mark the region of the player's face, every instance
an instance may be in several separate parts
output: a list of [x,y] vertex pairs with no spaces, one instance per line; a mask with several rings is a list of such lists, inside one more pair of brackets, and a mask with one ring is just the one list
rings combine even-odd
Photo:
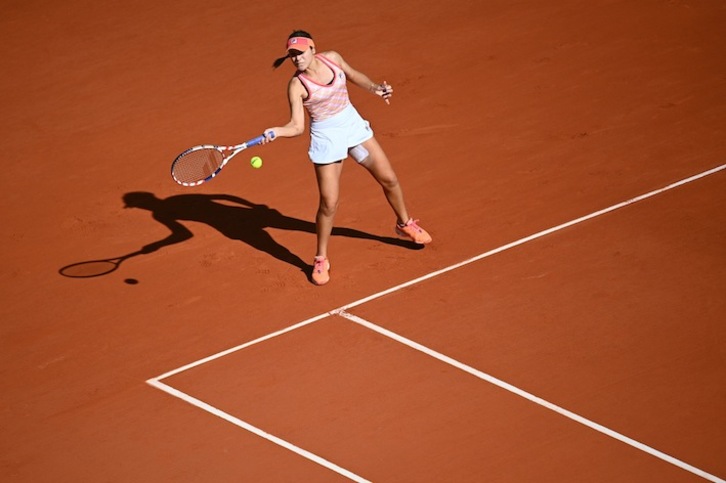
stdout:
[[293,50],[289,51],[290,58],[293,63],[299,71],[305,71],[309,66],[312,61],[313,57],[312,49],[309,48],[304,52]]

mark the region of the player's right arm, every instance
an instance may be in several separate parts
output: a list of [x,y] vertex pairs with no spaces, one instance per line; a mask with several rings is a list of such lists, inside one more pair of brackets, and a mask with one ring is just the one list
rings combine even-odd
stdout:
[[273,127],[269,128],[264,131],[265,139],[263,143],[270,142],[273,138],[282,137],[294,137],[303,134],[305,127],[305,118],[303,102],[306,91],[301,81],[296,77],[292,77],[288,85],[288,97],[290,108],[291,117],[289,122],[283,126]]

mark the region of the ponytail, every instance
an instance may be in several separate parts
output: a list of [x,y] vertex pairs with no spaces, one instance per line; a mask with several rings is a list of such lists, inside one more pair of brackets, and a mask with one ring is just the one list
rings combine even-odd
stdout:
[[277,69],[279,67],[289,58],[289,54],[286,55],[275,60],[272,65],[273,69]]

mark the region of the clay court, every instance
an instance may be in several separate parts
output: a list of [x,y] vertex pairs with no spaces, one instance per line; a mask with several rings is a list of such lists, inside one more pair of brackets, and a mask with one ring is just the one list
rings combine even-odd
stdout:
[[[231,2],[77,0],[54,2],[9,0],[0,7],[1,133],[4,147],[1,347],[0,480],[10,482],[675,482],[724,481],[726,474],[726,58],[722,53],[726,3],[716,0],[561,0],[417,2]],[[396,169],[411,213],[432,233],[434,242],[421,249],[395,238],[391,211],[372,177],[349,158],[344,165],[341,202],[330,248],[332,281],[318,288],[308,280],[315,248],[316,184],[307,154],[308,134],[242,152],[211,182],[190,189],[173,183],[168,168],[177,154],[196,143],[238,144],[290,119],[285,87],[295,67],[270,68],[293,28],[311,31],[320,50],[337,50],[352,66],[395,89],[391,104],[351,86],[351,100],[371,125]],[[113,272],[80,279],[64,275],[63,268],[83,261],[123,258]],[[261,170],[248,165],[253,154],[265,159]]]

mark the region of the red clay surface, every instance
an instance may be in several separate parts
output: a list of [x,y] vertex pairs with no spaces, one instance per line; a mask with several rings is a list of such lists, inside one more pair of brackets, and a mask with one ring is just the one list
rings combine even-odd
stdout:
[[[18,482],[71,481],[345,481],[345,477],[149,385],[150,378],[517,240],[724,164],[726,157],[726,64],[721,49],[726,7],[721,1],[502,1],[450,3],[313,2],[300,9],[276,0],[250,5],[227,1],[181,2],[6,2],[0,9],[0,92],[3,102],[0,130],[4,143],[1,344],[0,480]],[[352,313],[722,479],[726,477],[726,297],[726,170],[350,309]],[[372,481],[688,482],[706,480],[338,316],[333,316],[165,379],[165,383]],[[176,154],[195,143],[239,143],[288,118],[285,86],[292,69],[270,70],[292,28],[311,30],[320,48],[337,50],[355,67],[396,89],[391,105],[352,88],[352,99],[372,125],[402,180],[410,210],[434,236],[434,244],[417,251],[392,239],[393,218],[379,190],[363,170],[347,161],[336,234],[331,245],[332,282],[321,289],[310,284],[304,271],[314,255],[315,180],[306,156],[307,136],[255,149],[266,165],[253,171],[245,154],[208,185],[185,190],[171,181],[168,167]],[[80,261],[121,257],[150,244],[155,252],[130,258],[109,275],[84,279],[63,277],[60,268]]]

